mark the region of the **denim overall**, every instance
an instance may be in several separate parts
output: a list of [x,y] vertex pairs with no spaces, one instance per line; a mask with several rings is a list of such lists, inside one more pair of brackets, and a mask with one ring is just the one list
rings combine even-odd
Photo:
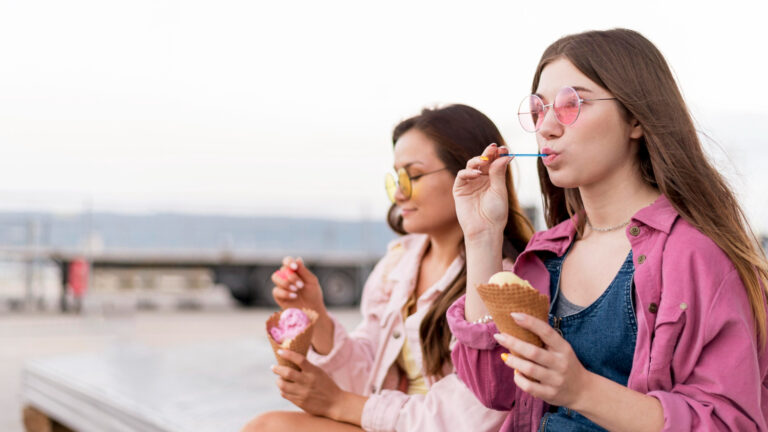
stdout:
[[[576,313],[561,317],[553,315],[558,301],[562,264],[566,255],[543,260],[550,274],[550,288],[551,302],[549,319],[550,323],[571,345],[577,357],[586,369],[626,386],[632,366],[637,333],[637,324],[633,306],[633,280],[634,268],[631,250],[612,282],[599,298],[585,308]],[[553,406],[543,417],[538,431],[601,431],[605,430],[578,413],[567,408]]]

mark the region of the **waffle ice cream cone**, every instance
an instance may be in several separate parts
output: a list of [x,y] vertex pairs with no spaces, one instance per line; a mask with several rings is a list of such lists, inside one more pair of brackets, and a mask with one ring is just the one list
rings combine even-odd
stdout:
[[274,327],[278,327],[282,311],[275,312],[271,315],[266,322],[267,335],[275,356],[279,365],[291,367],[296,370],[299,370],[298,366],[278,355],[277,350],[289,350],[306,356],[306,355],[311,344],[313,329],[319,315],[314,310],[303,308],[301,309],[309,319],[308,325],[298,334],[291,338],[285,339],[282,343],[278,342],[274,339],[270,330]]
[[517,338],[541,347],[543,343],[537,335],[519,326],[509,314],[513,312],[524,313],[548,322],[549,297],[540,293],[526,281],[509,272],[504,272],[493,276],[488,284],[482,284],[477,287],[478,293],[486,306],[497,327],[501,332],[509,334]]

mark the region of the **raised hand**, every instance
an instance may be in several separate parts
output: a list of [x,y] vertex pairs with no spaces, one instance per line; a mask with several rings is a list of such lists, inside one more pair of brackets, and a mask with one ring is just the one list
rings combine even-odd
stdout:
[[507,222],[508,210],[508,197],[505,176],[508,164],[513,157],[499,157],[509,151],[504,147],[499,148],[496,144],[491,144],[484,151],[482,155],[469,160],[466,168],[458,172],[453,188],[453,192],[458,219],[466,239],[487,232],[502,232]]
[[273,274],[271,279],[275,286],[272,293],[275,300],[281,308],[305,308],[313,309],[321,315],[325,314],[326,310],[323,299],[322,290],[319,284],[318,278],[307,268],[301,258],[284,257],[282,267]]

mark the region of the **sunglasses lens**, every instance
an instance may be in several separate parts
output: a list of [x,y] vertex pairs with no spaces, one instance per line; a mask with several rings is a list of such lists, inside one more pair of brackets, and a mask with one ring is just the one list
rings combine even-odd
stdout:
[[395,196],[397,187],[397,183],[394,176],[390,173],[387,173],[385,177],[385,186],[388,197],[393,204],[395,201]]
[[578,94],[572,87],[564,87],[556,96],[554,102],[554,110],[557,118],[560,123],[567,126],[572,125],[576,120],[579,114],[580,108],[580,99]]
[[408,174],[405,169],[401,168],[398,172],[398,176],[400,188],[401,191],[406,198],[410,198],[412,191],[411,182]]
[[518,117],[521,125],[524,130],[530,132],[534,132],[538,130],[544,117],[543,112],[544,109],[542,100],[538,97],[534,95],[529,95],[520,104],[518,112]]

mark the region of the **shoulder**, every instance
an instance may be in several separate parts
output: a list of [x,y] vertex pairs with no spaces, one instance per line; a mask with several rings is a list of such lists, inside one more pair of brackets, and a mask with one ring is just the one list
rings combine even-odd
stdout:
[[529,241],[527,249],[537,249],[549,244],[558,244],[568,240],[574,235],[576,230],[574,222],[572,219],[568,219],[546,230],[535,232]]
[[673,224],[664,246],[664,261],[669,266],[682,269],[690,268],[707,275],[715,276],[719,274],[721,279],[736,268],[725,252],[710,238],[680,216]]
[[687,300],[688,304],[695,303],[700,304],[701,312],[710,308],[717,299],[721,297],[720,292],[725,291],[736,297],[745,297],[746,293],[742,281],[734,264],[724,251],[710,238],[682,218],[678,218],[672,226],[666,241],[663,246],[661,271],[662,283],[667,287],[674,287],[672,291],[666,289],[667,294]]

